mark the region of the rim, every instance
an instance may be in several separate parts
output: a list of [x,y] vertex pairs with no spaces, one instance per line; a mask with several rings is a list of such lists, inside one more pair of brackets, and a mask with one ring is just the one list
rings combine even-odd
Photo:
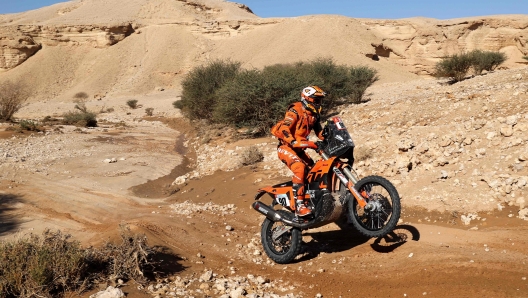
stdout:
[[290,250],[292,243],[292,231],[290,230],[284,233],[274,240],[272,236],[276,232],[277,232],[286,226],[280,222],[276,222],[269,226],[266,232],[266,238],[268,243],[268,247],[276,254],[281,255],[286,254]]
[[375,208],[370,211],[366,211],[355,203],[356,207],[356,211],[355,214],[360,224],[366,229],[372,231],[380,230],[387,225],[392,216],[392,199],[388,191],[383,186],[376,183],[370,183],[363,186],[360,191],[366,191],[369,197],[368,202],[374,204]]

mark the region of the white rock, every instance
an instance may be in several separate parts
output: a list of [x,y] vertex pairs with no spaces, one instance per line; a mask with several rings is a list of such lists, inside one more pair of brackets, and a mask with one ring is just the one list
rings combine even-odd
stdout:
[[109,286],[106,290],[102,291],[99,292],[90,296],[90,298],[118,298],[125,297],[125,296],[121,289],[115,288],[111,286]]

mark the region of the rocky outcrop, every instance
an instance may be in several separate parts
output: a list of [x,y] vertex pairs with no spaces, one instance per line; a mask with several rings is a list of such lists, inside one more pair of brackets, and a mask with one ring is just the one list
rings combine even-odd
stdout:
[[15,67],[21,64],[40,49],[41,45],[35,42],[30,36],[24,35],[12,35],[8,37],[0,37],[0,71],[10,69]]
[[24,25],[13,27],[0,27],[0,70],[8,70],[19,65],[33,55],[44,46],[50,46],[67,45],[71,46],[82,45],[87,45],[99,48],[107,47],[115,44],[122,40],[134,32],[134,30],[131,24],[109,26],[99,25],[84,25],[70,26],[66,25],[62,26],[58,25]]
[[500,16],[502,17],[473,18],[449,20],[424,19],[420,18],[397,20],[370,20],[362,22],[376,35],[381,38],[382,43],[372,43],[373,53],[366,53],[367,57],[374,59],[386,58],[400,65],[404,66],[412,72],[418,74],[432,74],[437,61],[446,56],[470,51],[476,49],[505,52],[512,63],[524,61],[520,58],[528,53],[528,48],[526,44],[528,39],[528,18],[524,16]]

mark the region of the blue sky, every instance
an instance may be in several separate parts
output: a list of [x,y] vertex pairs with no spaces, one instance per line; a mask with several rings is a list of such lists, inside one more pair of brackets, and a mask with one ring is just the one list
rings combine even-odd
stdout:
[[[364,18],[395,19],[420,16],[441,19],[502,14],[528,14],[528,0],[402,0],[398,1],[394,0],[235,0],[234,2],[243,3],[250,7],[254,13],[261,17],[290,17],[314,14],[337,14],[351,17]],[[0,14],[19,12],[35,9],[63,1],[65,0],[0,0]]]

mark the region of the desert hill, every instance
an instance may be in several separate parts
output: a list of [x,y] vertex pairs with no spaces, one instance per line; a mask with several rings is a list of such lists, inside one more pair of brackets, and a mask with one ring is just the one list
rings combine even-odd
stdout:
[[310,16],[291,18],[259,18],[245,5],[217,0],[159,0],[153,1],[141,0],[127,1],[79,0],[66,2],[27,12],[0,16],[0,72],[0,80],[19,80],[28,82],[34,94],[34,100],[68,100],[77,92],[86,92],[91,96],[148,94],[160,89],[178,92],[181,78],[193,67],[215,59],[230,59],[240,61],[248,68],[313,59],[319,57],[331,57],[338,63],[353,65],[367,65],[375,68],[380,72],[381,83],[415,79],[418,75],[431,74],[435,64],[442,56],[476,49],[502,51],[508,54],[509,59],[505,67],[517,67],[524,61],[521,57],[527,54],[528,16],[516,15],[461,19],[444,21],[421,18],[394,20],[357,19],[332,15]]

